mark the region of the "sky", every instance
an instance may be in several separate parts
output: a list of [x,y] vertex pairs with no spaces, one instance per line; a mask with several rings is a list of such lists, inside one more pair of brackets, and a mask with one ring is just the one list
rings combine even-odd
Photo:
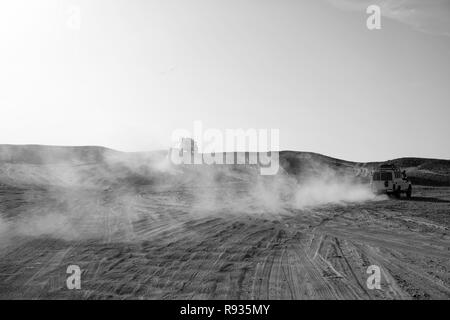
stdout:
[[[170,147],[173,131],[182,128],[192,130],[194,121],[201,121],[204,128],[225,129],[280,129],[280,150],[310,151],[352,161],[375,161],[411,156],[450,159],[450,0],[370,0],[318,0],[302,1],[276,0],[91,0],[87,1],[49,0],[16,0],[0,3],[0,144],[99,145],[123,151],[145,151]],[[366,8],[373,3],[381,7],[381,30],[368,30]]]

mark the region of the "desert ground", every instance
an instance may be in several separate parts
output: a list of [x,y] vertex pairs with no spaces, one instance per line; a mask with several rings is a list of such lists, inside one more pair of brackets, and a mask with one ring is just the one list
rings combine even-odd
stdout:
[[[34,158],[34,151],[12,155],[10,148],[0,165],[0,299],[450,299],[450,186],[446,185],[443,169],[421,168],[417,164],[408,170],[429,177],[440,176],[438,185],[414,185],[412,200],[366,195],[366,190],[354,190],[348,180],[336,182],[341,169],[323,184],[308,184],[297,191],[297,183],[305,177],[302,172],[318,161],[317,157],[295,155],[297,160],[292,160],[292,152],[283,154],[281,173],[275,177],[257,177],[253,169],[177,168],[172,171],[160,166],[143,167],[144,160],[105,163],[90,155],[87,162],[82,154],[78,163],[53,163],[41,157]],[[82,271],[80,290],[69,290],[66,285],[68,265],[78,265]],[[380,266],[381,274],[381,289],[369,289],[367,285],[367,268],[372,265]],[[370,166],[319,158],[329,167],[333,165],[358,174]],[[303,196],[317,200],[304,202]],[[357,184],[364,186],[368,182],[363,179]],[[340,190],[327,190],[331,184]]]

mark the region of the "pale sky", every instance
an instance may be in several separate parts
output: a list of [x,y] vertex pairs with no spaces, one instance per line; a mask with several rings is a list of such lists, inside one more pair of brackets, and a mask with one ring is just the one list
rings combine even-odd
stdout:
[[[100,145],[124,151],[144,151],[169,147],[172,131],[181,128],[192,130],[193,121],[200,120],[205,128],[230,129],[280,129],[280,150],[310,151],[354,161],[375,161],[407,156],[450,158],[450,0],[406,0],[402,1],[328,0],[293,1],[281,0],[149,0],[27,1],[2,1],[0,8],[0,144]],[[366,26],[368,4],[380,4],[382,29],[369,31]],[[77,11],[81,14],[78,27]]]

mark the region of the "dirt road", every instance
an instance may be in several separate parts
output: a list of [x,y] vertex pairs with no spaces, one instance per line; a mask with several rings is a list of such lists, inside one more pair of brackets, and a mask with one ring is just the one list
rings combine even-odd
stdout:
[[[141,187],[117,201],[112,190],[98,192],[78,190],[56,194],[45,189],[14,188],[2,186],[0,190],[0,211],[4,230],[0,248],[0,298],[7,299],[35,298],[118,299],[397,299],[450,299],[450,188],[416,187],[414,200],[389,199],[342,205],[325,205],[307,209],[285,209],[280,212],[263,211],[256,207],[251,211],[242,212],[215,205],[208,209],[198,209],[191,203],[190,190],[157,190]],[[81,290],[68,290],[66,286],[66,268],[74,264],[82,268]],[[367,286],[367,268],[373,264],[381,269],[381,290],[370,290]],[[62,218],[48,217],[49,212],[65,212]],[[26,220],[30,214],[41,219]]]

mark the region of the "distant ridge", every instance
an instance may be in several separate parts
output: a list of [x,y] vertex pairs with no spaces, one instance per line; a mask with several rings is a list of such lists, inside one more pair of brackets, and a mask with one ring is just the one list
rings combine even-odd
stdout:
[[13,163],[36,164],[49,164],[63,162],[83,162],[87,163],[94,162],[100,162],[104,160],[105,154],[110,154],[117,153],[118,151],[98,146],[58,146],[36,145],[0,145],[0,162]]
[[[290,151],[280,151],[280,165],[288,174],[297,175],[319,164],[328,166],[335,169],[352,170],[356,168],[363,169],[370,171],[374,169],[379,165],[385,163],[392,163],[406,170],[413,183],[417,184],[439,186],[450,186],[450,160],[426,158],[408,157],[389,160],[382,162],[367,162],[365,163],[343,160],[312,152]],[[120,157],[137,161],[142,161],[146,159],[148,155],[164,155],[166,151],[140,152],[123,152],[99,146],[59,146],[37,145],[6,145],[0,145],[0,163],[23,164],[41,165],[46,164],[69,163],[77,164],[82,163],[103,163],[107,157]]]

